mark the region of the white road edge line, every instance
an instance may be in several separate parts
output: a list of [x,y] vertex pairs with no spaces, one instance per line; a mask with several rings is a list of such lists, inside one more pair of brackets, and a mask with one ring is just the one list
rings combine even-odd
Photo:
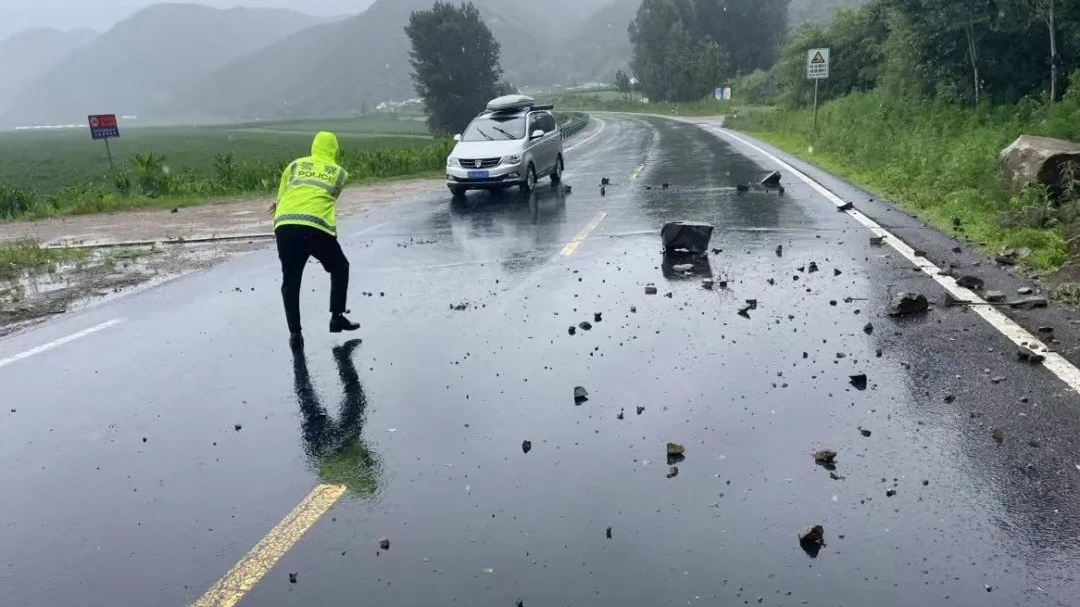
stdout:
[[597,118],[593,118],[600,124],[596,131],[584,139],[567,148],[564,149],[564,153],[570,152],[585,144],[590,142],[601,134],[606,129],[606,121]]
[[389,224],[391,222],[383,222],[366,228],[350,234],[349,237],[355,237],[367,234],[375,231]]
[[[977,293],[959,286],[953,277],[939,275],[940,269],[927,259],[916,256],[914,249],[876,222],[857,210],[851,209],[845,212],[876,235],[884,237],[886,243],[955,297],[975,303],[970,309],[1018,346],[1032,348],[1045,354],[1046,358],[1042,364],[1075,391],[1080,392],[1080,370],[1061,355],[1050,350],[1046,344],[983,300]],[[845,205],[845,201],[813,179],[771,153],[725,129],[713,126],[709,128],[723,137],[736,141],[760,153],[808,185],[839,208]]]
[[0,368],[4,367],[8,365],[56,348],[60,346],[82,338],[101,331],[121,323],[122,319],[113,319],[89,328],[42,345],[4,359],[0,359]]

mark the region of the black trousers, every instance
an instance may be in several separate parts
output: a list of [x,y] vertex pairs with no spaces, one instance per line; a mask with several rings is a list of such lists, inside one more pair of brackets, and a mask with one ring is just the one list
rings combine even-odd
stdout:
[[349,279],[349,263],[335,237],[315,228],[297,225],[282,225],[275,230],[278,253],[281,262],[283,282],[281,288],[288,328],[293,333],[301,333],[300,310],[300,294],[303,272],[309,258],[314,256],[331,276],[330,313],[344,313],[346,309],[347,294]]

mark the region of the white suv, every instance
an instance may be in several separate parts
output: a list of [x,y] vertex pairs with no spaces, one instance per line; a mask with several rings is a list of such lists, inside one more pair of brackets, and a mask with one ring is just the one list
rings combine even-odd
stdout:
[[550,176],[553,185],[560,183],[564,166],[561,132],[551,112],[552,106],[540,106],[531,98],[520,94],[497,98],[489,103],[486,110],[473,120],[463,134],[455,136],[456,145],[447,160],[447,184],[454,196],[463,196],[468,189],[498,190],[517,185],[524,192],[531,192],[541,177]]

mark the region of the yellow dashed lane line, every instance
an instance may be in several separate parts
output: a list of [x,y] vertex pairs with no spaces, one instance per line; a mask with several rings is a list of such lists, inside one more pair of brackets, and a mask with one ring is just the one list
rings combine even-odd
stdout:
[[296,507],[237,563],[228,573],[215,584],[198,600],[190,607],[234,607],[252,589],[301,538],[343,495],[347,488],[340,485],[319,484]]

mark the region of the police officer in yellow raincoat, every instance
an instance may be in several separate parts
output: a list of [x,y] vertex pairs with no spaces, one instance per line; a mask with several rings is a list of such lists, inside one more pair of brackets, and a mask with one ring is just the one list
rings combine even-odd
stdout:
[[293,345],[303,344],[299,299],[303,272],[309,257],[315,257],[331,277],[329,332],[356,331],[360,326],[345,317],[349,274],[349,263],[337,240],[336,202],[346,181],[347,173],[338,163],[339,144],[336,136],[329,132],[318,132],[314,138],[310,156],[297,159],[286,167],[281,178],[277,201],[274,210],[275,233],[279,258],[281,262],[283,281],[281,288],[287,322]]

